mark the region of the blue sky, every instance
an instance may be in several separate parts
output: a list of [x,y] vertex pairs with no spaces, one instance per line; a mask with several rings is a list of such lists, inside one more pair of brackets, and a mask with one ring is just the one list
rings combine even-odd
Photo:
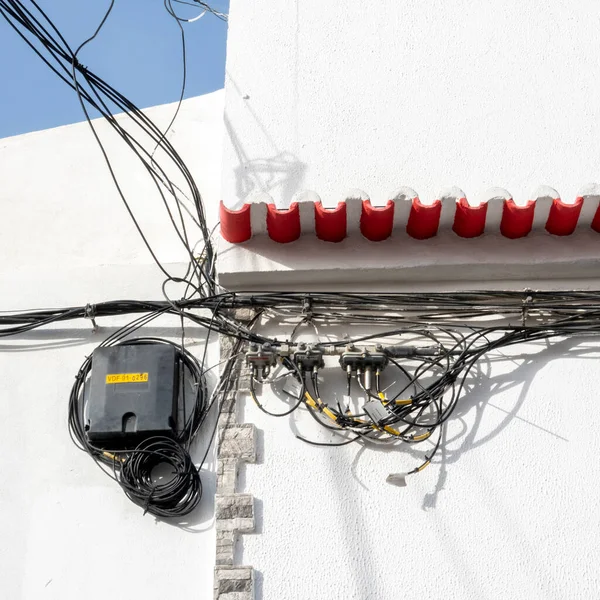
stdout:
[[[82,51],[80,61],[140,106],[144,107],[176,101],[179,97],[182,77],[180,29],[164,7],[163,0],[116,0],[113,10],[99,36]],[[0,16],[0,138],[81,121],[84,117],[74,92],[53,74]],[[188,71],[186,98],[223,88],[224,77],[227,25],[209,13],[199,20],[185,25]],[[38,0],[39,4],[61,31],[71,46],[76,46],[92,34],[109,5],[109,0],[86,2],[79,0]],[[174,4],[182,17],[189,18],[200,13],[197,8]],[[208,0],[214,8],[227,12],[228,0]]]

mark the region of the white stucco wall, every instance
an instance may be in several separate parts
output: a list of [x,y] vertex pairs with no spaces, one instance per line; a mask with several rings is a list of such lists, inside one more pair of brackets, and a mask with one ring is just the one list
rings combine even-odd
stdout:
[[[481,197],[492,185],[507,188],[518,201],[525,201],[540,184],[552,185],[568,201],[586,184],[599,180],[598,105],[593,100],[600,90],[600,68],[596,33],[600,19],[600,8],[592,1],[474,2],[364,2],[352,0],[331,3],[308,0],[290,2],[233,0],[231,9],[226,90],[223,200],[230,206],[238,206],[250,195],[267,191],[279,206],[287,206],[295,194],[306,189],[317,191],[326,205],[334,206],[349,188],[362,188],[379,204],[403,184],[415,188],[423,201],[432,201],[444,186],[459,185],[469,197]],[[257,496],[259,534],[245,537],[239,561],[257,568],[258,597],[264,600],[395,599],[406,596],[463,600],[595,598],[600,588],[598,499],[595,486],[600,470],[594,457],[600,448],[599,418],[593,408],[600,379],[597,370],[598,344],[566,340],[548,348],[544,345],[515,348],[484,363],[476,387],[461,404],[447,431],[447,449],[436,462],[401,490],[385,483],[386,474],[415,466],[411,454],[350,447],[327,449],[308,446],[293,437],[296,430],[314,439],[320,434],[304,415],[277,420],[264,415],[248,400],[243,407],[245,419],[262,429],[262,460],[244,469],[245,490]],[[343,380],[333,365],[323,379]],[[266,393],[267,406],[277,411],[274,397]],[[590,282],[570,282],[565,285],[589,287]]]
[[[0,470],[3,482],[0,486],[0,597],[7,600],[72,599],[210,598],[212,594],[214,554],[213,506],[214,502],[214,462],[212,453],[201,475],[205,491],[199,510],[190,517],[190,532],[155,520],[128,501],[118,486],[99,471],[90,458],[73,446],[67,430],[68,395],[75,375],[85,356],[118,326],[135,318],[100,319],[100,332],[93,334],[89,323],[75,322],[13,338],[0,339]],[[83,123],[0,140],[0,285],[2,310],[78,305],[110,299],[160,299],[162,277],[140,240],[112,184],[87,124]],[[217,207],[222,135],[222,92],[185,101],[170,137],[186,161],[205,196],[208,207]],[[175,273],[182,269],[183,256],[167,226],[165,212],[143,171],[102,123],[97,124],[128,194],[156,252]],[[178,339],[180,332],[178,319],[162,319],[142,333]],[[147,111],[161,128],[168,124],[176,105],[168,105]],[[203,331],[187,328],[187,342],[202,350]],[[209,209],[209,220],[214,223],[215,210]],[[214,347],[210,357],[216,361],[219,354]]]
[[[412,185],[424,199],[432,199],[443,185],[460,185],[469,196],[500,185],[522,200],[539,184],[553,185],[566,199],[597,177],[597,94],[600,71],[595,40],[599,11],[593,2],[429,2],[336,2],[258,0],[252,3],[235,0],[231,10],[222,197],[233,206],[255,191],[267,191],[283,206],[301,189],[315,189],[330,206],[349,188],[362,187],[378,203],[400,185]],[[481,378],[449,427],[447,452],[403,490],[386,485],[385,476],[414,464],[407,453],[309,447],[294,438],[294,427],[313,437],[320,434],[303,415],[278,420],[265,417],[247,401],[240,410],[260,428],[260,463],[243,468],[241,484],[257,498],[258,533],[244,537],[238,560],[257,568],[257,597],[266,600],[395,599],[404,595],[458,600],[595,598],[600,588],[598,539],[599,415],[593,408],[599,383],[597,346],[589,342],[519,348],[482,366]],[[211,598],[214,557],[212,461],[204,475],[205,497],[191,533],[146,518],[70,441],[66,429],[67,398],[76,368],[100,339],[79,323],[0,342],[0,396],[4,412],[0,440],[0,531],[1,597],[10,599],[141,598]],[[105,172],[86,124],[0,140],[0,285],[3,309],[79,304],[120,297],[156,298],[161,277],[139,240]],[[207,200],[210,221],[214,222],[219,195],[221,94],[185,102],[173,136]],[[151,186],[115,143],[110,150],[159,256],[172,265],[184,259],[169,231]],[[174,106],[152,109],[159,122],[167,125]],[[178,336],[177,323],[164,321],[158,333]],[[124,321],[102,321],[105,330]],[[190,342],[203,335],[189,329]],[[325,378],[336,382],[334,366]]]
[[[407,471],[417,466],[432,446],[427,443],[413,451],[402,445],[393,450],[353,445],[340,448],[313,447],[295,438],[295,433],[320,443],[340,440],[321,430],[303,410],[283,419],[272,418],[259,411],[249,398],[243,406],[244,418],[261,430],[261,461],[245,467],[245,490],[254,494],[258,508],[257,535],[244,536],[239,562],[252,565],[257,571],[258,599],[323,600],[333,598],[359,600],[394,600],[404,597],[462,600],[494,600],[501,598],[529,600],[595,599],[600,591],[598,498],[596,484],[600,467],[595,457],[600,449],[600,418],[594,409],[600,378],[597,367],[600,356],[599,342],[567,340],[551,345],[533,344],[510,348],[485,358],[447,427],[445,447],[425,471],[409,478],[406,489],[386,484],[387,474]],[[333,404],[344,388],[344,373],[332,359],[321,376],[321,398]],[[284,406],[268,391],[260,399],[270,411],[283,412]],[[315,340],[309,327],[300,339]],[[385,386],[398,377],[386,372]]]
[[583,185],[598,180],[600,108],[594,100],[600,90],[600,60],[596,45],[600,11],[594,0],[456,1],[433,0],[429,2],[382,0],[378,2],[302,0],[282,3],[275,0],[232,0],[228,46],[226,118],[228,133],[224,151],[223,196],[228,205],[237,205],[252,192],[267,191],[281,207],[288,204],[296,191],[314,189],[328,206],[334,205],[349,188],[362,188],[377,204],[386,201],[399,186],[412,186],[424,201],[432,201],[444,186],[460,186],[470,199],[480,197],[492,186],[506,187],[517,201],[525,201],[539,184],[555,187],[564,199],[573,199]]

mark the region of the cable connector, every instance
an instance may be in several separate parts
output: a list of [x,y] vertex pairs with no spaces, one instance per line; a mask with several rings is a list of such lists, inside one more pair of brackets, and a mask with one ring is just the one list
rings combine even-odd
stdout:
[[260,373],[263,378],[268,376],[271,368],[277,364],[277,355],[270,343],[266,343],[261,346],[251,342],[249,349],[246,353],[246,364],[252,368],[255,374]]
[[360,349],[351,345],[347,347],[340,357],[340,365],[344,370],[357,371],[361,371],[367,368],[383,371],[388,363],[388,356],[383,352],[383,348],[379,346],[372,348],[364,348]]
[[313,372],[316,370],[324,368],[325,365],[323,356],[323,352],[321,349],[309,346],[302,342],[299,342],[297,351],[293,354],[293,360],[300,370],[304,372]]
[[379,426],[379,424],[387,419],[391,416],[389,411],[387,409],[382,403],[375,400],[367,402],[363,405],[364,412],[368,415],[372,422]]
[[120,457],[112,453],[103,450],[102,455],[105,457],[113,461],[118,461],[123,463],[126,462],[126,458]]
[[442,354],[442,349],[439,345],[430,347],[418,347],[410,346],[394,345],[385,347],[385,353],[389,356],[395,358],[407,358],[415,356],[436,356]]
[[406,487],[407,485],[406,478],[408,474],[406,473],[395,473],[387,475],[386,482],[392,485],[399,487]]

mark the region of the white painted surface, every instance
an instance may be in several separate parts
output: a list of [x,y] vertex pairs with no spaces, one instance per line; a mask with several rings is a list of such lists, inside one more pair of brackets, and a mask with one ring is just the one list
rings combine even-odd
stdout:
[[[426,203],[448,186],[459,185],[472,203],[499,195],[488,188],[503,187],[522,205],[541,184],[554,187],[566,202],[600,176],[600,108],[594,100],[600,90],[600,61],[596,43],[600,12],[597,2],[530,1],[383,2],[297,0],[290,2],[232,0],[229,39],[222,199],[231,207],[266,191],[279,206],[287,206],[295,195],[307,189],[316,191],[326,206],[335,206],[351,187],[365,190],[376,204],[382,204],[402,185],[413,187]],[[597,344],[568,341],[552,346],[527,346],[483,363],[479,381],[450,424],[446,455],[401,490],[385,484],[386,475],[413,467],[416,459],[405,452],[357,451],[356,447],[326,449],[307,446],[293,437],[296,430],[314,439],[320,434],[306,417],[273,420],[245,402],[245,419],[263,430],[262,463],[245,467],[246,490],[258,498],[259,534],[245,537],[240,560],[257,568],[258,597],[264,600],[395,600],[400,597],[493,600],[500,598],[551,600],[596,598],[600,589],[598,495],[599,416],[594,409],[599,384]],[[332,249],[289,245],[224,256],[233,270],[280,270],[293,284],[329,286],[336,276],[333,258],[325,278],[308,275]],[[365,283],[371,289],[391,289],[388,272]],[[504,280],[489,283],[478,271],[472,287],[503,287]],[[587,287],[588,282],[550,281],[550,287]],[[356,259],[355,267],[376,259],[377,249]],[[338,256],[347,283],[353,262]],[[440,288],[439,282],[429,281],[416,287]],[[457,268],[445,262],[448,276]]]
[[600,58],[596,48],[600,9],[594,0],[544,0],[518,1],[433,0],[429,2],[384,0],[378,2],[303,0],[282,3],[275,0],[232,0],[228,44],[226,116],[227,134],[224,153],[223,198],[230,205],[240,204],[248,194],[267,192],[283,207],[302,189],[314,189],[328,206],[334,206],[350,187],[364,189],[375,203],[384,203],[400,185],[412,186],[426,202],[447,186],[459,185],[469,198],[481,198],[492,185],[507,188],[518,203],[527,199],[540,184],[555,187],[564,199],[573,198],[585,184],[600,180],[600,106],[594,100],[600,91]]
[[380,289],[421,289],[425,285],[442,285],[444,289],[489,289],[492,285],[505,289],[600,289],[600,257],[598,251],[600,235],[590,229],[567,237],[560,237],[538,232],[517,240],[505,238],[498,233],[465,240],[448,231],[428,240],[417,240],[404,236],[395,236],[380,242],[371,242],[359,235],[334,243],[324,242],[311,235],[302,236],[296,241],[286,244],[279,244],[264,236],[255,237],[242,244],[232,244],[219,239],[219,281],[226,289],[253,290],[312,285],[327,290],[333,285],[343,284],[354,290],[355,286],[378,285]]
[[[200,508],[190,519],[191,532],[155,520],[128,501],[117,485],[99,471],[92,461],[71,443],[67,428],[68,395],[75,375],[85,356],[118,326],[132,318],[100,319],[101,331],[93,335],[89,323],[77,322],[15,338],[0,339],[0,470],[3,482],[0,486],[0,597],[7,600],[67,599],[211,598],[214,560],[213,504],[214,500],[214,464],[212,453],[201,477],[206,491]],[[144,248],[113,187],[87,124],[81,124],[0,140],[0,270],[1,310],[76,305],[110,299],[160,299],[161,275]],[[222,129],[222,91],[185,102],[170,137],[188,164],[206,198],[212,223],[218,198]],[[125,183],[125,188],[160,258],[176,273],[185,269],[179,262],[185,258],[166,224],[164,209],[140,167],[111,135],[107,135],[109,153]],[[180,334],[178,319],[162,319],[142,333],[177,338]],[[161,128],[169,123],[175,104],[148,110]],[[204,332],[190,327],[185,338],[201,352]],[[103,136],[109,133],[105,124],[98,125]],[[216,347],[210,357],[217,360]]]
[[[600,472],[598,460],[600,417],[594,407],[600,379],[597,368],[600,344],[569,340],[547,347],[544,343],[512,348],[483,359],[471,392],[463,398],[448,426],[446,448],[423,473],[408,478],[408,487],[400,488],[386,484],[386,476],[416,467],[431,447],[428,443],[411,451],[401,446],[392,451],[354,446],[327,448],[310,446],[294,438],[296,433],[315,441],[336,441],[300,411],[290,418],[275,419],[261,413],[248,398],[244,406],[244,420],[255,423],[261,432],[261,460],[245,467],[245,489],[255,496],[258,509],[257,535],[245,536],[240,560],[257,568],[258,596],[261,600],[368,600],[395,600],[404,597],[462,600],[551,600],[596,598],[600,588],[598,498],[596,485]],[[333,359],[324,372],[322,397],[332,403],[344,387],[345,376]],[[260,399],[272,411],[282,411],[283,405],[268,392]]]

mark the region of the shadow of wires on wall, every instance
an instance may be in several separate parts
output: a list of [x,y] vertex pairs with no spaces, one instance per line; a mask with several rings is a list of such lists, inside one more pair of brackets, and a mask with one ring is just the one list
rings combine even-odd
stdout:
[[[571,441],[560,430],[555,431],[541,423],[521,417],[519,413],[527,399],[533,382],[540,372],[554,360],[560,358],[597,360],[600,355],[600,348],[596,345],[586,343],[585,338],[571,338],[552,341],[527,342],[526,353],[519,349],[500,352],[496,351],[482,357],[466,377],[464,387],[447,425],[443,427],[440,449],[432,461],[432,465],[440,467],[434,489],[423,497],[422,510],[436,509],[439,495],[446,485],[449,465],[456,463],[466,454],[483,446],[498,436],[515,420],[529,428],[564,443]],[[357,467],[365,451],[387,453],[404,453],[421,463],[431,450],[430,442],[414,446],[402,443],[382,445],[364,439],[360,442],[350,468],[352,476],[363,489],[368,489],[359,476]],[[320,385],[327,392],[321,395],[334,405],[342,397],[334,390],[340,387],[340,368],[332,365],[321,369],[320,373],[326,384]],[[325,443],[340,441],[337,437],[320,437],[320,430],[311,429],[309,420],[308,430],[298,420],[298,415],[294,413],[287,416],[288,424],[294,436],[301,439],[312,431],[313,441]],[[290,403],[290,397],[285,391],[285,378],[270,387],[277,404],[267,407],[275,411]],[[509,398],[510,405],[506,407],[494,399],[511,391]],[[516,365],[507,372],[499,372],[495,367],[510,364]],[[433,375],[420,380],[426,386],[438,377]],[[496,412],[495,419],[483,418],[488,411]],[[482,434],[482,426],[485,422],[485,430]]]
[[[271,195],[275,200],[279,198],[288,206],[295,194],[303,189],[306,166],[292,152],[279,150],[262,125],[259,125],[273,150],[273,154],[267,157],[250,158],[226,114],[224,118],[226,132],[236,153],[238,166],[234,169],[236,197],[239,201],[243,201],[250,196],[262,193]],[[260,123],[257,117],[253,115],[256,121]]]
[[[439,472],[434,489],[423,497],[422,510],[436,509],[440,492],[444,490],[448,475],[448,466],[458,462],[464,455],[485,445],[498,436],[515,420],[519,421],[529,427],[567,444],[570,440],[559,432],[551,430],[538,423],[519,416],[519,412],[526,401],[532,384],[538,373],[553,360],[562,357],[598,360],[600,349],[596,346],[589,346],[581,339],[571,339],[557,341],[528,342],[527,347],[540,347],[539,351],[528,354],[505,355],[497,353],[482,357],[468,375],[457,405],[448,422],[442,429],[440,449],[432,461],[433,466],[439,465]],[[357,475],[357,465],[365,451],[390,452],[404,452],[422,462],[431,448],[401,444],[387,447],[365,442],[358,451],[353,461],[351,471],[355,480],[365,489],[367,488]],[[484,416],[490,409],[503,414],[503,418],[480,436],[480,429],[484,421]],[[494,396],[516,389],[519,393],[513,395],[510,408],[506,409],[494,402]],[[494,364],[512,362],[517,366],[508,373],[494,374]],[[489,428],[490,420],[486,419],[485,424]],[[454,427],[458,422],[460,429]]]
[[[448,474],[447,466],[458,462],[463,455],[484,445],[502,433],[505,428],[514,420],[518,420],[527,426],[568,444],[568,439],[559,432],[548,429],[539,424],[519,416],[519,412],[526,400],[532,384],[538,372],[559,356],[581,359],[598,359],[599,347],[588,346],[580,339],[567,339],[556,342],[547,341],[527,344],[531,346],[541,346],[542,350],[530,354],[513,357],[498,354],[485,357],[479,362],[466,381],[465,389],[450,420],[451,423],[461,423],[461,431],[450,434],[445,426],[442,433],[442,442],[438,456],[432,463],[440,465],[439,475],[433,491],[426,494],[423,499],[422,508],[426,510],[436,508],[439,494],[444,488]],[[485,414],[490,408],[505,415],[491,430],[480,436],[479,432]],[[494,396],[516,388],[520,390],[509,410],[494,403]],[[494,375],[494,364],[508,361],[515,363],[516,368],[507,373]],[[466,416],[473,411],[472,424],[466,423]]]

